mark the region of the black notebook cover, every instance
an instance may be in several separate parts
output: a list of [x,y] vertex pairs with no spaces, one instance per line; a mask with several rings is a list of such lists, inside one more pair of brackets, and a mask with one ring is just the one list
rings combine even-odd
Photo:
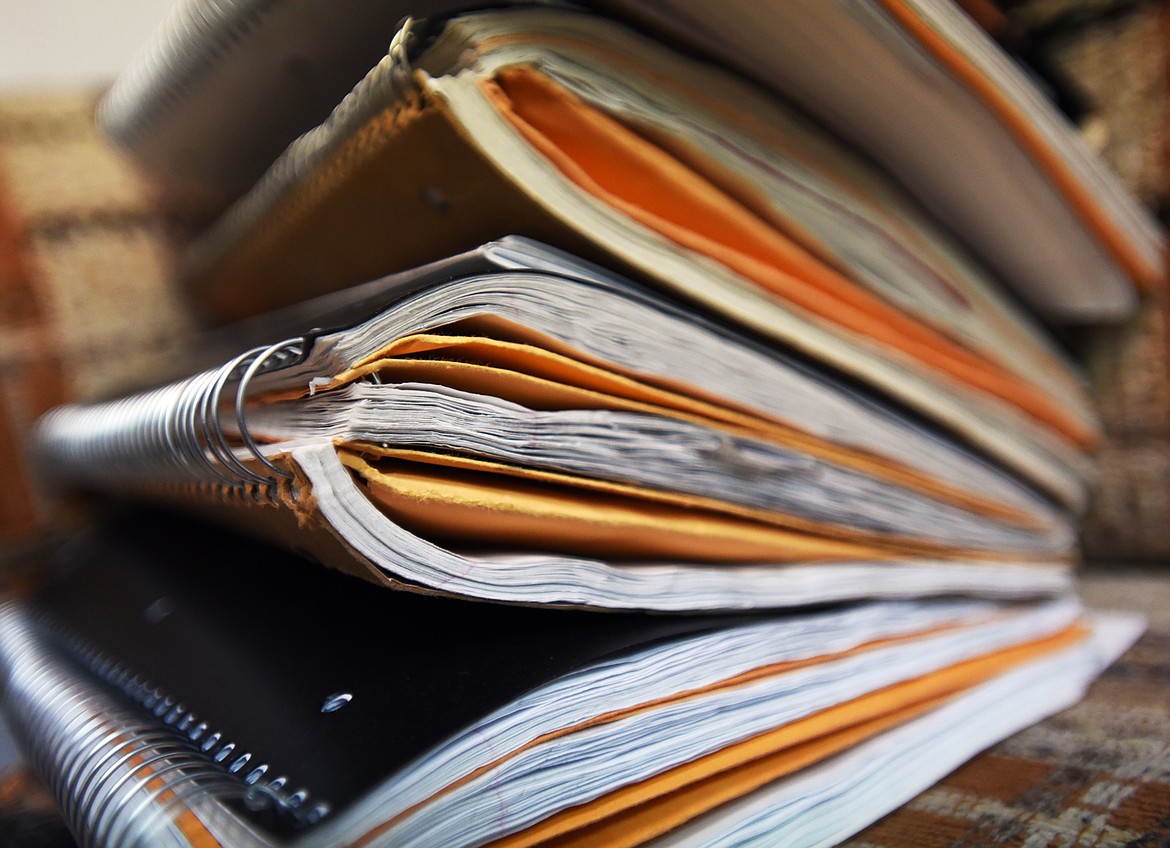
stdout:
[[746,616],[673,616],[546,609],[475,603],[390,591],[317,566],[240,537],[164,513],[142,510],[126,515],[63,553],[59,579],[41,594],[37,606],[79,641],[151,683],[237,746],[233,755],[252,753],[250,768],[269,763],[268,778],[287,774],[290,787],[305,787],[315,802],[324,801],[338,811],[449,736],[528,691],[592,662],[661,640],[720,627]]

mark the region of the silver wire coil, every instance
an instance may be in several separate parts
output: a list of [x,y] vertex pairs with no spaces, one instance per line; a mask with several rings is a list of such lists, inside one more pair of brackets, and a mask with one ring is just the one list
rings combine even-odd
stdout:
[[220,367],[146,393],[96,405],[65,405],[50,412],[39,421],[33,438],[34,450],[48,472],[67,471],[69,478],[104,484],[120,482],[127,485],[186,483],[215,486],[242,498],[258,502],[274,499],[282,481],[291,479],[291,473],[272,462],[248,430],[246,410],[250,384],[257,375],[274,371],[301,358],[308,344],[302,337],[248,350]]
[[[236,801],[254,809],[270,806],[298,825],[312,824],[330,812],[326,803],[309,804],[307,790],[289,791],[285,777],[268,778],[269,769],[200,722],[188,709],[94,650],[62,648],[70,642],[57,631],[46,639],[46,626],[15,602],[0,605],[0,661],[5,675],[4,702],[6,715],[27,759],[56,798],[66,821],[82,847],[186,844],[186,837],[175,821],[189,810],[201,821],[217,818],[240,839],[247,839],[247,828],[232,827],[233,815],[223,804]],[[133,701],[132,707],[113,694],[116,689]]]

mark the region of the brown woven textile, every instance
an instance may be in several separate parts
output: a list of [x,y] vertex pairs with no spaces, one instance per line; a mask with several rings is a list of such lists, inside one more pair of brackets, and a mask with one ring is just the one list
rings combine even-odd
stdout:
[[1167,58],[1167,3],[1163,0],[1059,0],[1052,6],[1063,6],[1066,16],[1076,12],[1089,23],[1048,37],[1054,42],[1048,46],[1054,65],[1077,85],[1087,98],[1092,111],[1082,132],[1093,147],[1143,203],[1155,209],[1166,200],[1168,186],[1166,146]]
[[[1097,561],[1164,561],[1170,559],[1170,339],[1167,316],[1169,307],[1165,290],[1147,301],[1136,321],[1098,333],[1085,356],[1108,440],[1100,456],[1100,481],[1084,526],[1083,541],[1086,556]],[[1163,2],[1127,2],[1096,0],[1035,0],[1030,5],[1036,13],[1115,11],[1052,45],[1057,65],[1086,92],[1094,110],[1084,129],[1086,138],[1147,206],[1170,212],[1170,81],[1170,4]]]
[[1164,561],[1170,554],[1170,440],[1151,438],[1108,443],[1099,455],[1100,472],[1093,508],[1086,517],[1083,533],[1086,556],[1095,560]]
[[1017,848],[1152,848],[1170,845],[1170,579],[1163,576],[1096,577],[1086,580],[1082,591],[1088,602],[1103,607],[1141,609],[1151,621],[1150,631],[1093,685],[1080,704],[1020,733],[972,760],[928,791],[846,843],[849,848],[962,848],[1000,844]]
[[0,462],[8,472],[0,489],[0,559],[36,539],[40,530],[56,519],[24,454],[25,435],[35,418],[55,404],[72,399],[93,399],[151,380],[171,360],[181,356],[191,336],[191,325],[170,281],[171,258],[163,233],[163,222],[142,179],[98,135],[92,119],[94,92],[0,96]]

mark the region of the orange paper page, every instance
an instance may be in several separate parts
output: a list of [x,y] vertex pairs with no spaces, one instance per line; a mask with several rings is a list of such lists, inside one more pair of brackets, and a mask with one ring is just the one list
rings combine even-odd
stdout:
[[575,725],[564,727],[542,735],[466,774],[432,796],[384,822],[355,841],[354,845],[364,845],[421,807],[461,786],[519,754],[552,740],[580,731],[616,721],[645,711],[802,669],[853,656],[880,648],[920,639],[957,628],[943,627],[914,632],[861,644],[843,651],[762,666],[708,685],[680,692],[633,706],[600,714]]
[[[1009,524],[1037,528],[1036,520],[1023,511],[949,485],[920,472],[867,453],[844,448],[776,422],[654,386],[532,346],[482,338],[419,334],[398,340],[373,357],[335,378],[329,387],[336,387],[376,371],[389,381],[429,382],[505,399],[536,409],[610,409],[660,414],[733,433],[764,439]],[[443,358],[421,359],[394,358],[433,354]]]
[[902,0],[877,0],[878,4],[945,68],[979,99],[1024,148],[1090,230],[1142,290],[1150,291],[1163,283],[1159,270],[1145,259],[1118,222],[1114,220],[1065,160],[1049,144],[1031,119],[992,81],[981,73],[975,65],[923,20]]
[[335,443],[343,462],[358,470],[363,463],[376,467],[382,459],[516,478],[556,487],[552,490],[592,492],[616,496],[632,503],[657,503],[681,509],[683,515],[708,512],[742,518],[751,521],[882,550],[886,561],[927,557],[937,560],[955,559],[962,560],[978,559],[989,562],[1007,559],[1016,563],[1064,564],[1071,567],[1071,562],[1058,556],[1043,557],[1019,553],[969,551],[947,547],[913,538],[870,532],[847,525],[832,525],[808,520],[774,511],[743,506],[693,494],[651,489],[641,486],[580,476],[567,473],[506,464],[501,462],[452,454],[443,454],[413,449],[393,448],[370,443],[339,441]]
[[824,561],[890,559],[891,551],[826,537],[807,534],[724,515],[600,493],[587,493],[515,479],[398,463],[373,465],[346,451],[338,451],[343,463],[365,480],[371,499],[394,519],[415,532],[441,540],[454,540],[473,545],[546,550],[619,559],[666,559],[728,563]]
[[[614,792],[600,800],[552,817],[529,829],[489,844],[494,848],[527,848],[532,845],[547,848],[594,848],[619,848],[641,845],[723,803],[734,800],[767,783],[813,765],[915,717],[945,702],[945,697],[912,704],[893,711],[791,746],[723,773],[701,779],[695,785],[640,803],[622,795],[635,796],[641,792]],[[692,765],[706,766],[706,757]],[[644,784],[637,785],[640,790],[651,790]]]
[[[736,744],[712,755],[680,766],[636,786],[618,790],[591,803],[568,810],[493,845],[525,845],[545,842],[597,823],[606,826],[606,817],[645,810],[652,821],[661,808],[634,799],[649,801],[660,798],[667,804],[693,793],[712,800],[703,810],[696,811],[691,803],[684,804],[689,817],[794,770],[796,762],[807,757],[809,764],[833,753],[833,742],[853,744],[880,730],[891,715],[903,720],[960,690],[979,683],[1018,664],[1065,648],[1083,639],[1088,630],[1077,624],[1053,636],[1002,650],[870,694]],[[366,845],[411,813],[523,752],[557,738],[643,712],[718,691],[856,655],[882,647],[913,641],[942,631],[936,629],[870,642],[842,652],[765,666],[707,686],[594,717],[582,723],[545,734],[468,773],[428,799],[386,821],[354,841],[354,846]],[[815,746],[796,752],[801,745]],[[667,824],[668,829],[686,819]]]
[[861,697],[781,727],[611,793],[592,802],[565,811],[515,835],[492,843],[495,848],[526,848],[537,845],[560,848],[619,848],[641,844],[703,813],[806,766],[814,764],[889,727],[909,719],[952,696],[1021,665],[1074,646],[1089,634],[1084,625],[1074,625],[1050,637],[1007,648]]
[[870,294],[819,261],[699,175],[630,130],[580,101],[533,69],[516,67],[501,71],[494,82],[483,82],[484,91],[500,111],[532,144],[579,187],[677,243],[711,257],[778,296],[824,320],[897,351],[973,387],[1010,402],[1080,446],[1091,446],[1097,437],[1043,393]]
[[[1092,404],[1083,386],[1052,355],[995,308],[989,309],[984,297],[975,297],[946,272],[938,273],[937,263],[950,268],[954,263],[932,238],[917,231],[889,209],[905,205],[908,200],[894,186],[842,150],[823,146],[815,156],[789,134],[742,105],[731,105],[726,99],[700,91],[621,52],[590,42],[586,48],[623,73],[650,80],[657,86],[702,104],[703,109],[741,128],[787,158],[817,174],[881,221],[880,229],[896,244],[915,245],[905,256],[918,262],[918,251],[933,258],[925,264],[936,287],[971,310],[999,336],[1014,338],[1035,354],[1027,368],[996,356],[1003,351],[981,348],[972,352],[996,362],[1011,372],[1028,376],[1038,370],[1080,399],[1082,408]],[[782,212],[765,197],[754,182],[717,165],[695,146],[649,126],[631,122],[631,128],[724,191],[827,265],[847,276],[851,272],[847,265],[799,220]],[[488,52],[513,42],[557,45],[563,41],[570,51],[582,49],[582,43],[572,39],[512,35],[482,40],[483,49]],[[972,5],[993,8],[991,0],[967,0]],[[946,335],[948,330],[923,316],[923,320]],[[849,210],[848,199],[841,210]]]
[[184,811],[175,820],[175,825],[182,833],[192,848],[222,848],[222,844],[191,811]]
[[[172,809],[172,823],[182,834],[192,848],[222,848],[222,844],[212,834],[192,810],[179,806]],[[159,808],[178,801],[178,797],[173,789],[167,787],[166,782],[157,776],[146,782],[146,787],[156,793],[154,801]],[[150,766],[145,754],[135,754],[126,760],[127,764],[134,767],[141,776],[147,777],[156,773],[156,769]]]

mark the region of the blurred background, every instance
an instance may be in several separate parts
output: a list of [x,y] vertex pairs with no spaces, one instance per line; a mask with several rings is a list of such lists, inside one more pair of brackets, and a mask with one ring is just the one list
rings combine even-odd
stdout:
[[[0,0],[0,467],[7,471],[0,493],[0,563],[17,563],[37,548],[48,511],[34,476],[23,472],[22,436],[40,412],[65,399],[97,399],[166,371],[162,364],[181,359],[195,329],[167,273],[184,225],[182,210],[160,206],[154,189],[97,135],[90,116],[102,89],[136,52],[176,0]],[[1025,0],[1018,2],[965,1],[963,5],[1031,71],[1129,187],[1166,222],[1170,203],[1167,82],[1170,6],[1165,0]],[[1101,478],[1085,527],[1084,550],[1097,570],[1141,566],[1147,575],[1170,562],[1170,333],[1165,295],[1148,299],[1137,319],[1122,326],[1080,329],[1064,340],[1083,362],[1104,416],[1108,440],[1100,455]],[[0,845],[71,845],[44,791],[14,765],[15,753],[0,731]],[[1144,593],[1153,615],[1168,615],[1169,570]]]
[[91,0],[55,0],[33,3],[16,0],[0,0],[0,29],[3,45],[0,55],[0,84],[7,88],[84,85],[112,79],[144,42],[176,0],[113,0],[98,3]]

